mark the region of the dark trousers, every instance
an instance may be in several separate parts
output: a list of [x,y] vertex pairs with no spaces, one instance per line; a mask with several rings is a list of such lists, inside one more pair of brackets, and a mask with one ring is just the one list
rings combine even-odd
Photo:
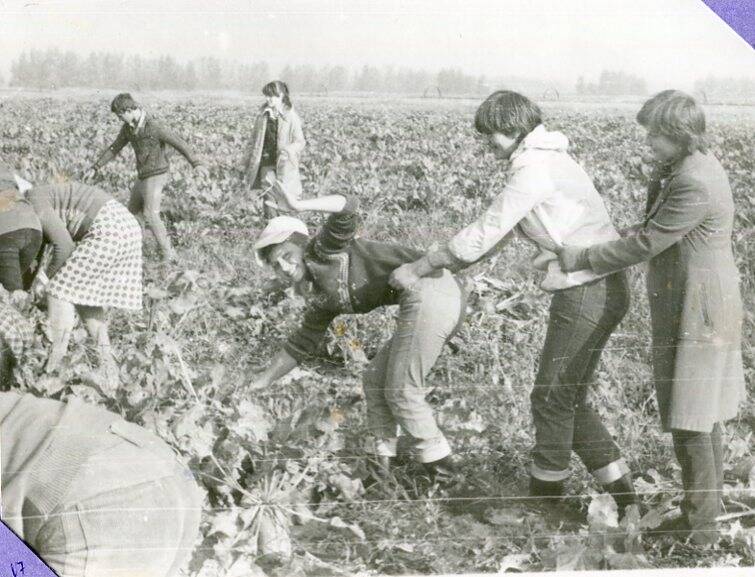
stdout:
[[[557,481],[567,477],[571,452],[575,451],[589,470],[593,473],[620,461],[621,457],[619,449],[597,414],[586,402],[587,393],[604,347],[612,332],[626,313],[629,305],[629,293],[625,275],[617,273],[587,284],[559,291],[554,294],[551,303],[548,329],[536,379],[531,395],[531,407],[536,433],[536,440],[533,452],[533,476],[546,481]],[[605,484],[617,478],[613,471],[609,478],[597,479]]]
[[675,453],[681,467],[683,488],[685,493],[681,508],[692,531],[715,533],[715,518],[719,515],[723,486],[723,449],[720,423],[716,423],[711,433],[704,433],[692,431],[672,430]]
[[24,287],[23,276],[38,254],[42,241],[42,234],[39,230],[24,228],[0,235],[0,282],[7,291],[22,290]]

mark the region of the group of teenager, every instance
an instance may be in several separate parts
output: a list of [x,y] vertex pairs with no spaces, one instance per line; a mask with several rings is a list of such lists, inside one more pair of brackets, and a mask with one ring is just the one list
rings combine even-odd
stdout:
[[[499,160],[508,162],[508,182],[478,219],[431,251],[359,238],[359,200],[348,193],[304,198],[298,161],[305,144],[302,126],[284,82],[274,81],[263,87],[266,100],[257,113],[242,170],[249,189],[261,199],[267,222],[254,243],[255,259],[306,300],[307,308],[300,326],[249,383],[250,395],[266,390],[297,365],[317,355],[332,320],[340,314],[359,314],[398,304],[396,330],[369,363],[363,381],[374,474],[388,478],[398,459],[401,434],[430,478],[442,483],[460,468],[427,400],[428,376],[444,345],[464,322],[467,294],[456,273],[499,249],[515,229],[535,245],[534,268],[543,271],[542,289],[552,294],[547,332],[530,398],[535,437],[529,474],[532,502],[554,503],[562,500],[572,452],[576,453],[596,480],[615,499],[620,518],[643,507],[621,449],[587,399],[603,349],[630,306],[625,268],[646,261],[652,332],[654,381],[662,428],[671,433],[683,483],[682,515],[669,531],[704,546],[716,542],[722,494],[722,422],[735,417],[745,394],[741,349],[742,308],[731,242],[734,206],[727,176],[707,146],[704,113],[690,96],[670,89],[646,101],[637,116],[656,161],[642,222],[618,232],[590,177],[569,154],[567,136],[547,129],[538,105],[513,91],[496,91],[479,106],[473,124]],[[1,392],[3,518],[62,575],[105,574],[139,564],[145,575],[171,575],[190,552],[197,533],[202,499],[190,473],[178,464],[170,448],[156,436],[99,408]],[[108,337],[106,308],[140,309],[142,298],[142,232],[137,216],[153,231],[164,260],[176,258],[160,216],[160,203],[168,172],[166,145],[177,149],[197,170],[206,170],[187,145],[125,93],[115,97],[110,108],[124,123],[116,139],[91,168],[92,175],[128,143],[134,148],[138,172],[127,209],[103,189],[83,183],[57,183],[27,187],[8,165],[0,166],[0,281],[8,292],[28,290],[46,297],[52,345],[47,368],[55,371],[64,357],[77,311],[95,342],[108,384],[117,387],[118,369]],[[23,319],[8,305],[2,308],[3,355],[20,358]],[[310,211],[330,214],[315,235],[295,214]],[[164,552],[154,558],[133,553],[146,542]],[[43,243],[53,247],[50,265],[38,258]],[[157,462],[148,475],[130,462]],[[72,463],[61,477],[54,472],[63,462]]]

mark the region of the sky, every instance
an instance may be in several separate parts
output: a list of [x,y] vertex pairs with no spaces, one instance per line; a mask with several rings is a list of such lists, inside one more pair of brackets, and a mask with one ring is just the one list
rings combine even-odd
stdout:
[[52,0],[0,1],[0,70],[7,79],[10,63],[24,50],[54,47],[86,54],[92,51],[109,51],[150,56],[169,54],[180,60],[209,55],[240,61],[267,61],[275,72],[287,64],[342,65],[353,68],[367,64],[436,70],[452,67],[491,78],[519,76],[572,84],[581,76],[594,81],[603,69],[622,70],[645,77],[650,89],[670,87],[690,88],[695,80],[709,75],[755,78],[755,52],[699,0],[205,0],[197,1]]

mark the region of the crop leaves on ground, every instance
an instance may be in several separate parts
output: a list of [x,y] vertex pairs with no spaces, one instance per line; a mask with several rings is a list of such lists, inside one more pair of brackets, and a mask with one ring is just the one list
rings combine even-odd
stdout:
[[[724,542],[719,549],[704,554],[661,538],[641,539],[638,532],[679,514],[680,479],[668,438],[660,433],[649,369],[649,328],[642,267],[630,271],[633,307],[610,341],[591,399],[618,439],[632,467],[648,513],[633,525],[617,526],[611,506],[576,460],[568,489],[573,497],[561,512],[535,511],[526,505],[526,467],[532,440],[528,398],[544,333],[549,298],[538,288],[526,244],[515,240],[465,273],[470,295],[466,325],[442,355],[430,377],[430,400],[464,465],[464,482],[443,490],[417,479],[417,467],[403,466],[386,482],[373,484],[368,476],[360,372],[394,328],[390,312],[340,318],[329,331],[318,362],[301,367],[267,391],[247,389],[253,371],[264,365],[301,316],[303,303],[280,290],[253,260],[251,247],[262,224],[259,206],[240,179],[239,162],[251,128],[251,107],[203,100],[189,105],[156,100],[150,108],[191,141],[208,162],[210,176],[196,176],[176,154],[163,210],[183,263],[180,267],[157,264],[153,240],[146,234],[145,305],[141,314],[113,313],[111,331],[119,359],[121,386],[113,395],[104,389],[83,328],[75,332],[68,359],[57,375],[43,375],[48,346],[43,312],[29,305],[21,307],[38,329],[25,361],[16,371],[20,389],[55,398],[79,397],[102,405],[157,433],[181,453],[207,494],[200,538],[190,568],[192,577],[453,572],[701,566],[753,566],[755,521],[752,400],[726,430]],[[445,239],[480,213],[505,181],[505,168],[486,155],[471,126],[472,110],[464,105],[432,106],[399,103],[390,107],[315,99],[300,104],[308,145],[301,160],[305,194],[349,193],[361,200],[362,236],[426,248]],[[32,182],[77,178],[118,131],[106,102],[6,99],[0,112],[0,154]],[[630,119],[614,112],[549,109],[549,125],[568,135],[575,156],[593,178],[618,227],[639,219],[651,166],[641,146],[641,132]],[[745,369],[752,384],[755,277],[752,229],[755,219],[754,134],[748,127],[725,121],[712,122],[711,143],[731,178],[736,203],[735,250],[745,302]],[[130,150],[102,169],[95,182],[126,202],[134,171]],[[313,228],[323,218],[304,215]]]

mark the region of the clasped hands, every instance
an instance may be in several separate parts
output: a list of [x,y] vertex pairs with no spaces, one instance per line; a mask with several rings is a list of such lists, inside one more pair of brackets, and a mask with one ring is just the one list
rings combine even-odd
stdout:
[[591,269],[588,253],[588,249],[584,247],[572,246],[560,246],[553,249],[558,257],[559,264],[563,272],[567,273],[582,270],[587,270]]

